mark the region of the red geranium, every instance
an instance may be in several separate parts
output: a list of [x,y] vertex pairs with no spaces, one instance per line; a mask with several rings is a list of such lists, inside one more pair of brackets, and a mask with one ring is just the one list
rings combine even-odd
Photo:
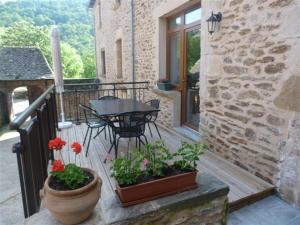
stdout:
[[62,138],[57,137],[54,139],[49,141],[48,146],[49,149],[52,150],[61,150],[66,143],[66,142],[61,139]]
[[63,172],[64,170],[64,166],[61,160],[55,160],[53,161],[52,170],[54,172]]
[[80,153],[82,148],[80,144],[79,143],[75,141],[75,142],[72,143],[71,147],[73,151],[75,154],[79,154]]

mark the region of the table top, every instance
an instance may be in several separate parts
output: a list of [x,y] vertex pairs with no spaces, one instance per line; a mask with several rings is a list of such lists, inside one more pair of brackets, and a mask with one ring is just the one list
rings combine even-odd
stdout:
[[108,116],[120,114],[124,113],[139,112],[150,112],[159,111],[159,109],[157,109],[145,103],[137,101],[138,100],[128,99],[115,99],[111,100],[90,100],[91,107],[96,110],[97,114],[101,116]]

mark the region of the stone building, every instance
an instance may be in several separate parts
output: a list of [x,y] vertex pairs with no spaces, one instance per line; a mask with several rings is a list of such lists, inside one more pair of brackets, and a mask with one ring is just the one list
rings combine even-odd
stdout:
[[[91,0],[90,4],[95,20],[97,64],[97,73],[100,81],[150,81],[150,90],[145,99],[159,98],[161,102],[160,123],[169,128],[182,126],[194,129],[201,134],[202,140],[208,144],[211,150],[242,168],[272,184],[276,185],[278,192],[283,198],[300,206],[300,62],[297,55],[300,51],[300,0],[258,0],[252,1],[240,0],[177,0]],[[213,12],[221,12],[223,17],[218,28],[211,36],[208,32],[206,21]],[[166,78],[172,81],[174,90],[166,91],[157,90],[156,81],[161,78]]]
[[10,117],[12,108],[12,95],[15,88],[27,86],[28,98],[30,104],[44,92],[53,82],[53,77],[52,72],[47,62],[42,53],[39,49],[32,47],[6,47],[0,49],[0,118],[0,127],[10,121]]

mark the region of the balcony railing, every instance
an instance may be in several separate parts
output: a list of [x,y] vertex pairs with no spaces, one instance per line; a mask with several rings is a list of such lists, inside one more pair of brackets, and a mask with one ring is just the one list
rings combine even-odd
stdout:
[[26,218],[38,211],[40,207],[40,202],[39,191],[43,186],[44,182],[48,175],[48,171],[47,171],[49,160],[53,160],[53,155],[48,150],[48,141],[56,136],[57,118],[55,88],[53,84],[19,116],[15,120],[10,123],[10,129],[19,131],[20,137],[20,142],[13,145],[13,153],[16,153],[17,157],[18,168],[21,188],[24,213]]
[[[40,207],[40,202],[39,191],[43,186],[44,182],[48,175],[47,169],[49,162],[53,160],[53,156],[48,149],[48,141],[56,137],[57,126],[58,122],[59,106],[56,102],[55,86],[53,84],[19,116],[10,123],[10,129],[17,130],[20,134],[20,142],[13,145],[13,151],[17,156],[19,174],[24,212],[26,218],[39,211]],[[79,103],[89,105],[89,100],[93,99],[97,99],[102,96],[111,95],[121,98],[132,98],[143,101],[149,85],[149,82],[126,82],[122,83],[93,83],[71,84],[66,84],[63,96],[66,119],[79,123],[83,120],[83,115],[78,107]]]
[[141,82],[136,82],[102,83],[91,83],[69,84],[64,85],[65,90],[63,94],[64,108],[65,118],[70,121],[76,121],[76,123],[80,123],[84,118],[83,114],[79,108],[79,104],[89,105],[89,100],[93,99],[97,99],[101,97],[106,95],[115,96],[121,98],[134,98],[140,101],[144,101],[146,91],[149,89],[149,82],[145,81]]

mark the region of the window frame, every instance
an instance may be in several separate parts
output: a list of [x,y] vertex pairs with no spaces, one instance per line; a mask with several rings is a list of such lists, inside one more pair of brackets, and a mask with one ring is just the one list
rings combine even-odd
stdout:
[[123,45],[122,40],[122,38],[120,38],[116,40],[116,62],[117,74],[117,78],[123,78],[123,56],[122,52],[123,48],[122,43]]
[[[186,55],[185,48],[185,32],[186,30],[196,26],[200,26],[201,28],[201,19],[196,21],[189,24],[185,24],[185,15],[194,10],[201,8],[201,3],[198,3],[190,7],[184,9],[172,15],[167,18],[167,30],[166,45],[167,49],[166,54],[166,79],[171,80],[170,68],[171,62],[170,64],[171,55],[170,57],[171,49],[171,43],[170,39],[172,35],[175,35],[178,31],[180,34],[180,62],[179,66],[180,70],[179,75],[179,80],[180,80],[179,84],[171,84],[173,85],[175,90],[180,90],[182,89],[181,84],[184,78],[184,73],[185,67],[184,69],[185,61],[185,53]],[[170,29],[170,24],[171,20],[177,18],[177,17],[181,17],[181,22],[179,26],[175,28]]]
[[101,65],[101,76],[105,78],[106,78],[106,71],[107,73],[106,68],[106,55],[105,50],[103,47],[100,51]]

